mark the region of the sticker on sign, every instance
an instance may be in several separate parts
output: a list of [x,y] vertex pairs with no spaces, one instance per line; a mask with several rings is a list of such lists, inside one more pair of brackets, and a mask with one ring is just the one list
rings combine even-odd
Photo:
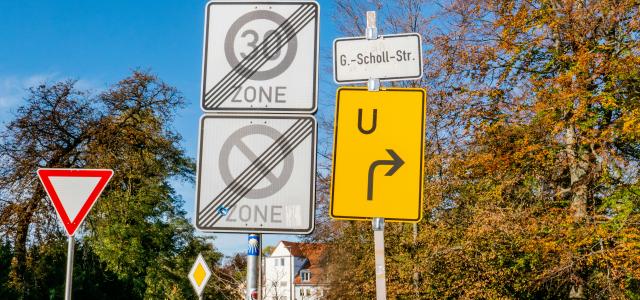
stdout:
[[201,230],[215,232],[279,233],[310,233],[313,229],[315,185],[316,121],[312,116],[254,115],[205,115],[201,120],[199,154],[196,194],[196,227]]
[[202,109],[207,112],[254,111],[290,113],[311,113],[316,111],[317,84],[319,4],[309,1],[287,2],[264,2],[212,1],[206,7],[205,37],[203,55]]
[[370,40],[363,37],[351,38],[341,38],[334,40],[334,79],[338,84],[347,83],[367,82],[371,78],[390,81],[418,79],[422,77],[423,70],[422,53],[422,44],[420,35],[416,33],[385,35],[374,40]]

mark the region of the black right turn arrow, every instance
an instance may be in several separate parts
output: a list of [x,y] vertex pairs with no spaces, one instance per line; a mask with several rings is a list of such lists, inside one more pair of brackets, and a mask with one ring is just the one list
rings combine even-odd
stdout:
[[368,174],[368,181],[367,200],[372,200],[373,196],[373,188],[374,172],[376,167],[382,165],[391,165],[392,167],[384,176],[392,176],[405,162],[391,149],[386,149],[390,156],[391,156],[392,160],[378,160],[373,162],[370,166]]

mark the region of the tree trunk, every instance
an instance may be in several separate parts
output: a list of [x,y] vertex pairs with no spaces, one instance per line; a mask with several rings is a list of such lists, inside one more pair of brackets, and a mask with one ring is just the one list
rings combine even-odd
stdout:
[[571,199],[571,203],[570,208],[575,222],[580,222],[587,216],[587,204],[588,190],[586,177],[589,166],[589,160],[588,155],[578,144],[575,131],[575,125],[572,124],[567,127],[565,136],[566,148],[566,152],[568,156],[570,181]]
[[26,298],[27,294],[26,284],[25,284],[27,249],[26,245],[27,241],[31,216],[31,213],[28,206],[25,206],[21,214],[22,215],[16,227],[16,232],[14,248],[14,256],[12,260],[10,277],[11,281],[10,285],[15,289],[21,299]]
[[16,232],[14,248],[14,255],[12,259],[10,275],[10,284],[16,291],[21,299],[28,298],[28,286],[26,283],[27,259],[27,245],[30,227],[34,213],[37,209],[40,202],[44,195],[42,189],[37,188],[32,198],[27,201],[20,212],[18,222],[16,226]]

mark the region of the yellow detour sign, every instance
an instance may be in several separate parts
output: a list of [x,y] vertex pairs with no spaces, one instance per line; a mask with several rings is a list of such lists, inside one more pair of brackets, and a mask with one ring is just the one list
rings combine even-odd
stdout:
[[196,260],[189,273],[189,279],[195,291],[198,296],[202,295],[205,287],[211,275],[211,272],[209,268],[201,254],[199,254]]
[[379,217],[389,221],[418,222],[422,217],[423,179],[423,155],[425,132],[426,91],[422,89],[410,89],[392,88],[371,92],[364,88],[348,88],[339,88],[337,94],[334,136],[333,166],[330,213],[333,218],[340,219],[360,220]]

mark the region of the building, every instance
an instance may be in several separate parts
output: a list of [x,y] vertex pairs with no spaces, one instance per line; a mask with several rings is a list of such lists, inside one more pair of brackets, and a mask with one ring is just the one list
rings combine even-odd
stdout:
[[326,274],[323,268],[323,262],[325,258],[326,245],[315,243],[300,243],[284,241],[280,241],[270,256],[265,257],[263,263],[263,300],[311,300],[322,299],[325,292],[328,287]]

